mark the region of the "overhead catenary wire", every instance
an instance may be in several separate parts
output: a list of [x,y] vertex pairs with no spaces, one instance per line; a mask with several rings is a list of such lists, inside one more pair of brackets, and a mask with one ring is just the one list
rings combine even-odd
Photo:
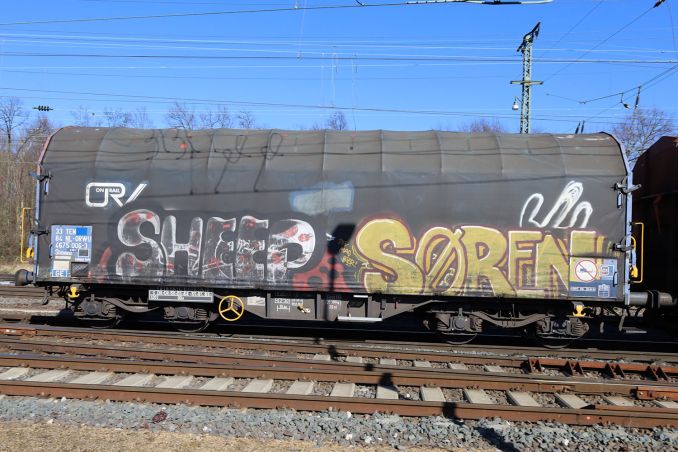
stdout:
[[6,22],[0,23],[1,26],[35,25],[54,24],[77,23],[122,21],[177,18],[219,16],[230,15],[289,12],[293,12],[309,10],[316,11],[326,10],[357,9],[387,7],[395,7],[429,5],[456,4],[476,4],[492,6],[507,5],[525,5],[550,3],[554,0],[420,0],[384,3],[373,3],[359,2],[351,4],[337,5],[321,5],[301,7],[287,7],[252,9],[197,12],[120,16],[82,18],[37,20]]
[[554,50],[557,46],[559,44],[575,29],[589,17],[594,11],[600,7],[605,0],[599,0],[584,16],[563,34],[556,42],[553,46],[548,49],[542,50],[542,52],[546,52]]
[[[311,41],[295,42],[291,41],[249,40],[230,40],[214,41],[192,40],[152,40],[148,42],[167,43],[182,43],[178,45],[142,44],[143,40],[117,38],[108,40],[113,42],[105,42],[107,38],[89,37],[85,38],[57,35],[13,34],[0,32],[0,36],[7,43],[26,45],[37,44],[41,46],[115,48],[133,48],[156,49],[218,51],[230,52],[234,51],[249,52],[294,53],[301,51],[300,47],[319,47],[330,46],[334,49],[339,48],[348,48],[351,54],[357,48],[395,49],[440,50],[464,50],[483,51],[496,50],[515,51],[514,46],[508,47],[470,45],[410,44],[402,45],[355,42],[342,43],[335,41]],[[620,53],[648,53],[663,54],[672,52],[672,49],[649,49],[632,47],[605,49],[558,48],[554,46],[542,52],[556,51],[561,52]],[[198,47],[198,44],[203,45],[208,44],[253,46],[257,47],[216,47],[212,46]],[[290,50],[278,50],[277,47],[291,47]],[[270,46],[275,48],[262,49],[261,46]],[[401,56],[419,56],[404,54],[395,54]]]
[[[580,59],[584,57],[593,50],[598,48],[623,31],[635,23],[651,11],[655,7],[650,7],[639,15],[630,21],[598,43],[590,49],[584,52],[579,58]],[[544,80],[545,82],[560,74],[566,69],[572,65],[573,63],[568,62],[567,64],[555,72],[547,76]]]
[[[354,107],[335,105],[323,105],[280,103],[232,100],[185,98],[172,98],[157,96],[137,95],[66,91],[44,90],[22,88],[0,87],[0,90],[9,90],[29,92],[84,95],[108,96],[112,98],[123,98],[123,102],[142,103],[152,100],[156,103],[162,103],[171,104],[178,101],[194,104],[204,104],[211,105],[220,104],[231,105],[293,108],[338,111],[348,111],[382,113],[400,113],[412,115],[439,116],[478,117],[494,118],[515,119],[515,114],[488,114],[480,112],[465,112],[441,110],[432,110],[371,107]],[[543,121],[566,122],[571,123],[579,120],[580,115],[535,115],[534,119]],[[65,100],[61,98],[53,98],[40,95],[37,99]],[[70,98],[69,100],[77,100],[92,101],[88,98],[76,99]],[[605,121],[600,124],[609,124],[613,121]],[[615,120],[620,118],[614,116]]]
[[657,84],[678,72],[678,64],[675,64],[642,83],[625,90],[593,98],[582,100],[577,100],[578,103],[585,104],[610,98],[622,96],[636,91],[641,92]]
[[[411,57],[403,56],[365,56],[349,55],[343,56],[335,54],[329,55],[314,55],[299,57],[291,55],[287,56],[281,55],[171,55],[149,54],[105,54],[61,53],[21,52],[4,52],[3,57],[77,58],[93,58],[134,59],[211,60],[294,60],[365,61],[397,61],[450,62],[485,62],[514,63],[520,61],[520,58],[496,56],[465,56],[461,55],[439,56],[415,56]],[[639,59],[585,59],[579,58],[575,59],[557,58],[536,58],[532,61],[543,63],[555,63],[584,64],[599,63],[622,64],[671,64],[678,63],[678,59],[651,59],[647,60]]]

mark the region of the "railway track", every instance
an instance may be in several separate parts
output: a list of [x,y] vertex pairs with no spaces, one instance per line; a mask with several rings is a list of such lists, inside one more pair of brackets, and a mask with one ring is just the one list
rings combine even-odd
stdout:
[[350,357],[361,357],[367,362],[379,358],[388,358],[405,361],[453,362],[456,355],[467,355],[464,359],[475,364],[502,364],[513,367],[537,366],[537,359],[542,366],[553,365],[564,365],[568,362],[581,368],[581,363],[577,364],[577,359],[615,361],[632,361],[636,363],[654,364],[659,363],[678,364],[678,354],[642,351],[624,350],[615,351],[592,349],[547,349],[540,347],[485,345],[469,345],[455,346],[437,343],[374,340],[354,340],[254,335],[234,335],[224,336],[216,334],[185,334],[154,331],[122,330],[95,330],[88,328],[67,328],[51,326],[10,324],[0,325],[0,333],[7,335],[53,338],[66,340],[140,344],[179,347],[208,348],[212,350],[233,350],[287,353],[291,350],[297,353],[316,354],[327,354],[334,360],[344,360]]
[[39,287],[23,286],[14,286],[14,281],[4,281],[0,280],[0,298],[4,297],[19,298],[42,298],[45,294],[45,290]]
[[[25,331],[3,331],[24,336],[0,336],[0,348],[7,353],[0,355],[0,393],[11,395],[93,398],[127,401],[138,400],[160,403],[189,403],[205,405],[308,410],[338,409],[361,413],[384,411],[410,416],[440,415],[468,419],[499,416],[510,421],[555,421],[571,424],[611,423],[635,427],[678,426],[678,368],[669,364],[640,362],[606,363],[614,371],[607,376],[601,361],[577,361],[582,373],[563,372],[562,363],[546,361],[532,368],[509,366],[519,363],[481,364],[477,359],[489,358],[470,355],[443,358],[439,355],[424,355],[395,358],[381,350],[379,359],[367,349],[356,355],[330,354],[328,344],[315,344],[325,348],[324,354],[306,345],[280,341],[260,342],[261,346],[244,348],[248,342],[240,339],[219,341],[217,346],[205,347],[209,339],[167,338],[164,345],[157,341],[161,335],[154,336],[129,334],[121,341],[122,335],[105,332],[98,340],[105,343],[114,335],[119,342],[113,345],[87,344],[83,340],[93,341],[97,334],[92,332],[86,337],[42,336]],[[655,373],[647,373],[648,366],[654,366]],[[145,342],[130,342],[141,337]]]

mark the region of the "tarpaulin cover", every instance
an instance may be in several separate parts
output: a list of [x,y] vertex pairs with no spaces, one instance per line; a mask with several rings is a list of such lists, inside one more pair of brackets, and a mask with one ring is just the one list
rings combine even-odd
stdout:
[[484,296],[621,298],[621,286],[625,280],[623,254],[612,250],[611,243],[621,241],[625,234],[625,199],[620,206],[614,184],[623,181],[627,171],[618,143],[607,134],[561,135],[476,134],[443,132],[231,130],[151,130],[67,127],[54,134],[43,157],[41,172],[50,176],[40,195],[39,228],[50,232],[39,237],[38,276],[40,281],[67,281],[153,285],[402,294]]

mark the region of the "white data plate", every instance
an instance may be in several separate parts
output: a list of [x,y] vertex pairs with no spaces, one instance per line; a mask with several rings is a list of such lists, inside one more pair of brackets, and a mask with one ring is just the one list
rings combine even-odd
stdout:
[[148,300],[151,301],[179,302],[194,303],[212,303],[214,298],[213,292],[207,291],[184,290],[162,289],[157,290],[149,290]]

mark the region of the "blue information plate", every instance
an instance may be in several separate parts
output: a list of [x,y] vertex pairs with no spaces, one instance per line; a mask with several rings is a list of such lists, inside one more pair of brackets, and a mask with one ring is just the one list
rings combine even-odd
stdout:
[[52,254],[55,260],[67,260],[74,262],[89,263],[91,259],[92,241],[92,226],[56,225],[51,226],[51,234]]

